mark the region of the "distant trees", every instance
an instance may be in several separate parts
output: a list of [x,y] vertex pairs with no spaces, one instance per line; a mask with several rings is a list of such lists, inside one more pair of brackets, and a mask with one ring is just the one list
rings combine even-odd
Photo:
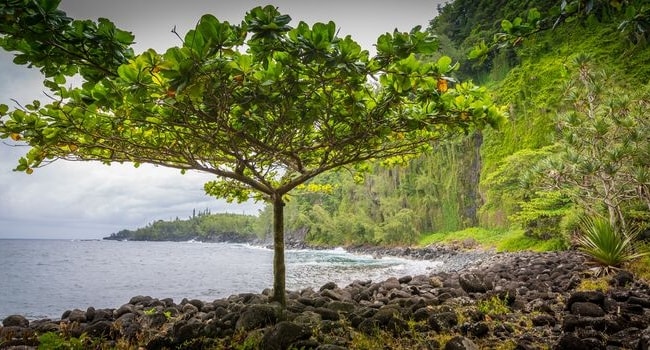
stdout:
[[259,232],[258,218],[250,215],[228,214],[223,213],[211,214],[207,210],[184,220],[177,219],[168,221],[160,220],[151,223],[145,227],[139,228],[135,230],[122,230],[109,236],[105,239],[118,240],[151,241],[184,241],[195,239],[206,241],[249,241],[259,238],[264,238],[263,232]]

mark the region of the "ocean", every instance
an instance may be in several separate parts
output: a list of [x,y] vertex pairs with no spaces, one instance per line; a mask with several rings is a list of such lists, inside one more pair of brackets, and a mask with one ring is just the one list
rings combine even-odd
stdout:
[[[77,308],[84,310],[91,306],[97,308],[116,308],[128,302],[133,296],[145,295],[157,298],[172,298],[178,303],[184,298],[211,301],[244,292],[259,293],[272,286],[272,250],[264,248],[240,244],[185,242],[136,242],[65,240],[6,240],[0,240],[0,320],[11,314],[19,314],[31,319],[60,318],[64,311]],[[440,262],[387,257],[376,259],[371,256],[351,254],[341,249],[327,250],[287,250],[285,254],[287,269],[287,290],[298,290],[309,287],[317,288],[330,281],[343,287],[356,280],[382,281],[388,278],[430,273]]]

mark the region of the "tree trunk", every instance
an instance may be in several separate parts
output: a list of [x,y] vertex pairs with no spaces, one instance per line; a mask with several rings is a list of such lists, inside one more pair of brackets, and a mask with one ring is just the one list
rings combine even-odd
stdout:
[[273,295],[272,300],[279,302],[284,308],[286,305],[285,281],[286,273],[284,251],[285,251],[284,234],[284,213],[283,213],[285,204],[280,194],[275,198],[273,198],[273,215],[274,255],[273,270],[274,274]]

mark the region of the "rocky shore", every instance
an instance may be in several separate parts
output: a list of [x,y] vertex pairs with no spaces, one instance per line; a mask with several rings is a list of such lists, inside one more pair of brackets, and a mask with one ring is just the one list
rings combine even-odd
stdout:
[[[57,320],[30,320],[18,315],[5,317],[0,328],[0,349],[32,349],[49,346],[47,342],[79,340],[85,348],[100,349],[347,349],[531,349],[650,349],[650,287],[623,270],[604,278],[593,277],[587,258],[575,251],[543,253],[499,253],[480,251],[394,248],[393,252],[384,250],[375,253],[441,260],[446,264],[444,271],[428,275],[406,276],[379,281],[356,281],[346,287],[328,283],[319,288],[289,292],[286,310],[269,301],[270,290],[257,294],[240,294],[212,301],[157,299],[145,296],[135,296],[126,304],[114,309],[68,310]],[[358,247],[358,252],[373,253],[368,248]],[[43,338],[42,334],[55,334],[54,338]]]

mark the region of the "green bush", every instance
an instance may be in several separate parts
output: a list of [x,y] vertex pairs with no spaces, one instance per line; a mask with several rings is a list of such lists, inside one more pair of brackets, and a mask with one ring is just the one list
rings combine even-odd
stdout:
[[527,201],[520,203],[521,210],[509,218],[513,223],[519,224],[527,236],[543,240],[547,240],[553,238],[561,238],[567,235],[563,223],[566,217],[570,216],[573,209],[573,204],[569,195],[563,191],[541,191],[535,193],[534,196]]
[[619,230],[606,219],[601,217],[584,217],[581,221],[581,232],[577,239],[579,249],[589,255],[596,263],[600,265],[603,272],[608,272],[610,268],[620,267],[624,263],[641,257],[649,254],[649,251],[637,251],[634,247],[634,241],[639,231],[635,230],[623,231]]

